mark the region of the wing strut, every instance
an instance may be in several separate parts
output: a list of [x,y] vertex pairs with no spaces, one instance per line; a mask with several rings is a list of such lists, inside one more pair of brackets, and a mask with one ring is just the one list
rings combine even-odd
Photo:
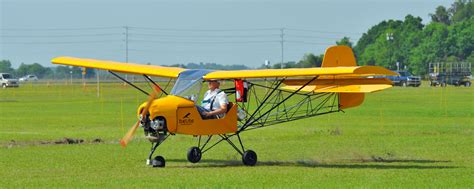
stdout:
[[109,70],[108,72],[110,73],[121,80],[133,87],[145,94],[145,95],[150,96],[149,93],[148,93],[142,89],[138,87],[132,83],[125,79],[120,76],[112,71]]
[[145,73],[144,76],[143,74],[144,78],[151,82],[154,86],[161,90],[165,95],[168,95],[168,93],[164,90],[155,82],[147,75]]

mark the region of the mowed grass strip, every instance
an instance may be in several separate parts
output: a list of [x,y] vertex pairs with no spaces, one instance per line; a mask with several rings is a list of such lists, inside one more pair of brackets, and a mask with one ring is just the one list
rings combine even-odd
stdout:
[[[467,188],[474,186],[474,139],[473,134],[474,88],[457,87],[435,88],[424,86],[417,88],[394,88],[381,92],[367,95],[363,105],[345,112],[305,119],[247,132],[242,135],[246,147],[257,152],[259,161],[256,167],[247,167],[242,165],[240,156],[229,146],[223,143],[205,154],[200,163],[192,164],[186,161],[186,152],[189,147],[196,145],[196,139],[189,136],[176,136],[169,139],[156,153],[165,157],[167,161],[167,167],[163,169],[154,169],[144,165],[150,146],[139,131],[132,143],[124,150],[117,142],[136,120],[136,107],[148,98],[122,83],[101,84],[101,95],[97,97],[95,85],[50,85],[40,84],[26,85],[16,89],[0,90],[0,179],[0,188],[75,187],[93,188],[112,187],[229,187],[364,187],[389,188],[405,187],[416,188],[420,187]],[[84,139],[83,144],[53,144],[64,137]],[[91,142],[98,138],[104,142]]]

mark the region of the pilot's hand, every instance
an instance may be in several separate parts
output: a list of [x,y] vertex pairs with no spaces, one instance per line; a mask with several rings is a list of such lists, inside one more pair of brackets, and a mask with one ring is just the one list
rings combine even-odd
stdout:
[[205,117],[207,117],[211,116],[211,113],[209,112],[205,112],[203,113]]

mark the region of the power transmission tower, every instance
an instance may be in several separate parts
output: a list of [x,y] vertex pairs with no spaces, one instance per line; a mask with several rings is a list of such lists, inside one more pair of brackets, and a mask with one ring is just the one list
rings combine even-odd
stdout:
[[284,57],[284,34],[285,36],[284,32],[285,28],[281,28],[280,30],[281,32],[280,36],[281,38],[281,42],[280,40],[281,46],[281,59],[280,68],[283,69]]

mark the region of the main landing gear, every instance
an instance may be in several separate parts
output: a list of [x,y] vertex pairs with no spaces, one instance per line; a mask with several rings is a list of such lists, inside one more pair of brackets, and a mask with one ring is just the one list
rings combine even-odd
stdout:
[[[228,142],[242,157],[242,161],[244,165],[251,166],[252,166],[256,165],[257,161],[257,155],[254,151],[250,150],[245,150],[239,135],[237,134],[229,135],[224,135],[216,135],[222,138],[210,146],[206,148],[207,145],[213,136],[209,135],[203,145],[201,147],[201,136],[198,136],[198,146],[194,146],[189,149],[187,153],[187,157],[188,161],[192,163],[196,163],[200,161],[202,157],[202,154],[209,150],[221,142],[224,141]],[[241,148],[238,148],[229,138],[233,136],[237,136]]]
[[242,160],[245,165],[250,166],[254,166],[257,162],[257,154],[255,152],[251,150],[248,150],[244,152],[242,156]]
[[187,156],[188,161],[192,163],[196,163],[200,161],[202,156],[202,154],[200,148],[193,146],[195,147],[191,147],[188,151]]
[[[190,148],[187,152],[187,160],[192,163],[198,163],[201,159],[203,154],[221,142],[225,141],[231,146],[242,156],[242,160],[243,164],[248,166],[252,166],[256,165],[257,161],[257,155],[254,151],[250,150],[245,150],[245,149],[241,140],[239,134],[226,135],[225,134],[221,135],[209,135],[203,144],[201,146],[201,140],[202,136],[198,136],[198,146],[194,146]],[[164,141],[169,135],[169,134],[160,138],[152,143],[152,147],[147,161],[147,165],[151,165],[153,167],[165,167],[166,163],[165,159],[161,156],[157,156],[152,159],[153,154],[159,145],[164,142]],[[240,145],[239,146],[235,144],[229,139],[234,136],[237,136]],[[208,145],[211,140],[213,136],[218,136],[221,138],[209,146]]]

